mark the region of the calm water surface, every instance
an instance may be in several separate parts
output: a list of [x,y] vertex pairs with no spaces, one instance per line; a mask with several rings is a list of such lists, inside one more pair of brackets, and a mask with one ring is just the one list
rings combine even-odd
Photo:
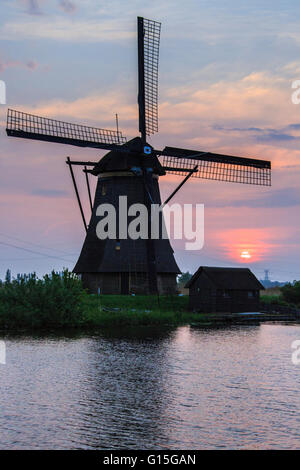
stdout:
[[98,334],[33,337],[6,337],[7,364],[0,367],[0,449],[138,449],[274,448],[281,449],[300,448],[300,426],[300,367],[291,363],[291,342],[300,338],[300,325],[265,325],[259,326],[237,327],[222,329],[195,329],[188,327],[166,330],[154,330],[149,328],[125,330],[109,330]]

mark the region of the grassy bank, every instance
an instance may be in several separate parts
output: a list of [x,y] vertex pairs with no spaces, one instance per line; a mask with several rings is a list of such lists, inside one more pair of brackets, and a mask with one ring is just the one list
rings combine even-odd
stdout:
[[80,281],[71,273],[66,270],[61,274],[53,272],[39,280],[35,274],[19,276],[15,279],[11,280],[9,276],[0,285],[0,329],[13,329],[30,328],[34,329],[49,328],[82,327],[125,325],[177,325],[203,321],[206,316],[187,312],[188,296],[163,296],[158,299],[156,296],[126,296],[110,295],[100,296],[90,295],[83,289]]
[[84,324],[92,326],[93,325],[101,326],[108,325],[157,325],[161,324],[168,325],[174,325],[200,322],[205,320],[205,315],[192,313],[187,311],[188,296],[161,296],[159,299],[155,296],[129,296],[107,295],[105,296],[88,296],[83,299],[83,318]]

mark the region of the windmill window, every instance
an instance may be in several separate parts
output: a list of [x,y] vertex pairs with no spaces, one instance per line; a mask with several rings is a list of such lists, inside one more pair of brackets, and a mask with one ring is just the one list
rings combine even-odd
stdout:
[[115,249],[118,251],[120,250],[120,241],[116,241]]
[[102,185],[102,189],[101,193],[103,196],[107,194],[107,188],[105,184]]
[[248,298],[251,298],[255,296],[255,291],[248,291]]

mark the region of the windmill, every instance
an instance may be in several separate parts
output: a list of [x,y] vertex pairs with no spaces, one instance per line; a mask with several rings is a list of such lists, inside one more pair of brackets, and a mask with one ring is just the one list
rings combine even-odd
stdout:
[[[167,174],[186,176],[164,204],[169,201],[190,177],[249,184],[270,186],[271,182],[271,165],[269,161],[218,154],[204,151],[191,150],[167,146],[162,150],[157,150],[147,143],[147,137],[158,131],[158,69],[160,34],[161,24],[138,16],[137,22],[138,54],[138,94],[139,128],[140,135],[127,142],[117,127],[116,131],[96,128],[49,119],[9,109],[7,119],[7,132],[8,136],[32,139],[110,151],[98,162],[84,161],[71,161],[69,157],[67,159],[86,234],[85,240],[78,260],[73,271],[82,277],[83,284],[91,292],[111,293],[116,294],[141,293],[145,294],[176,292],[176,277],[180,272],[175,260],[169,240],[161,238],[153,241],[150,236],[146,239],[110,238],[101,241],[97,236],[96,229],[99,218],[96,212],[99,204],[110,203],[117,207],[119,195],[127,195],[128,205],[140,202],[150,209],[152,204],[161,204],[158,179]],[[73,170],[74,164],[84,167],[92,215],[87,226]],[[89,183],[89,174],[95,175],[98,179],[93,204]],[[148,231],[151,229],[151,221],[149,217]]]

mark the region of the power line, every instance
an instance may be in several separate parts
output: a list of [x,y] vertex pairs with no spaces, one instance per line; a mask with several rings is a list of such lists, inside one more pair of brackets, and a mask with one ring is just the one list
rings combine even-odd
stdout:
[[0,244],[18,249],[43,256],[47,258],[51,258],[58,259],[62,261],[70,262],[71,261],[57,256],[52,255],[48,255],[44,253],[39,252],[22,247],[15,245],[3,242],[4,241],[0,241]]
[[68,256],[73,256],[76,254],[74,253],[68,253],[62,250],[44,246],[44,245],[37,244],[12,236],[7,235],[0,232],[0,235],[10,239],[16,240],[29,245],[47,249],[48,250],[59,252]]

